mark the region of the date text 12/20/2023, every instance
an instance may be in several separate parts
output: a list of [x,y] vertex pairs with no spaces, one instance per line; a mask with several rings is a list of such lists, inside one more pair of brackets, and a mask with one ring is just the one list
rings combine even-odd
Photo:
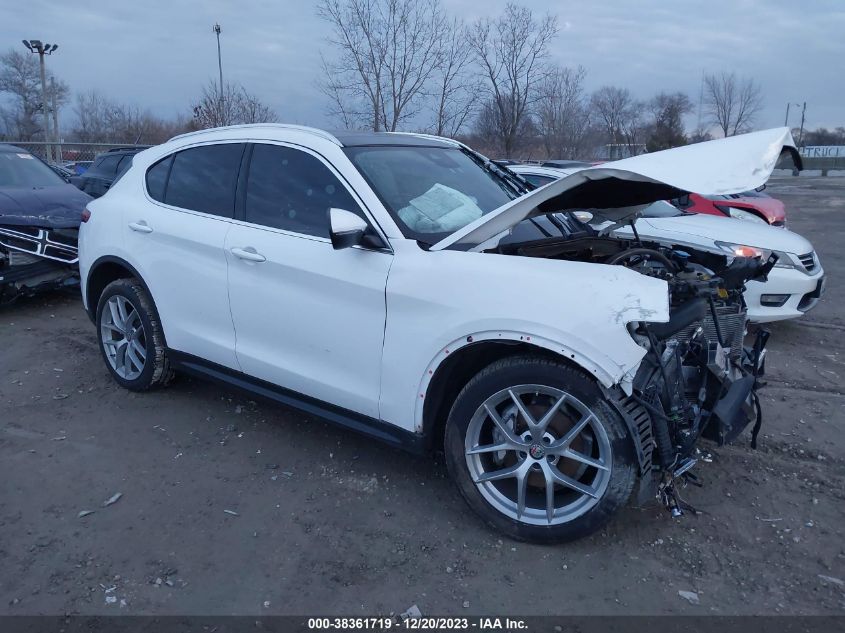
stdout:
[[528,628],[525,620],[517,618],[487,617],[468,618],[464,617],[425,617],[417,616],[398,619],[387,617],[351,617],[309,618],[307,624],[308,630],[388,630],[392,629],[403,630],[457,630],[500,631],[523,631]]

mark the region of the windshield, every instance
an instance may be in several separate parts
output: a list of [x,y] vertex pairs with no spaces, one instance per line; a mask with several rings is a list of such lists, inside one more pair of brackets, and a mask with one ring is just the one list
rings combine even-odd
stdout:
[[45,164],[27,152],[5,152],[0,152],[0,187],[9,187],[30,188],[52,186],[65,184],[62,178],[58,175]]
[[393,217],[406,237],[432,244],[520,195],[506,181],[487,170],[473,156],[457,148],[386,146],[347,147],[346,152],[352,162],[369,183]]

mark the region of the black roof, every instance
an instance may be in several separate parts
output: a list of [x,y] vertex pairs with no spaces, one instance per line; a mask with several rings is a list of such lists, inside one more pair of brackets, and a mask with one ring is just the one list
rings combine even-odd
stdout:
[[562,159],[564,160],[549,160],[541,162],[540,165],[544,167],[562,168],[573,167],[587,167],[591,166],[591,163],[578,160]]
[[337,138],[344,147],[375,146],[406,146],[451,148],[455,146],[438,139],[421,137],[405,134],[343,130],[329,132]]

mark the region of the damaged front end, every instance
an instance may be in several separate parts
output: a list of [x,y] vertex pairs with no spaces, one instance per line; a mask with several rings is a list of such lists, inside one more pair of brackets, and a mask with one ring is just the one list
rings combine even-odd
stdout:
[[677,492],[677,484],[696,480],[689,472],[698,460],[698,441],[703,437],[721,445],[732,442],[753,422],[751,444],[754,448],[763,417],[757,392],[764,370],[765,348],[769,333],[759,329],[751,346],[745,346],[746,310],[742,295],[746,281],[764,278],[776,261],[776,256],[764,263],[757,259],[736,258],[713,270],[693,261],[688,252],[662,248],[664,256],[673,267],[647,267],[665,277],[670,288],[671,316],[667,323],[631,323],[628,328],[636,341],[648,351],[635,375],[627,415],[633,411],[641,417],[647,417],[652,433],[650,446],[643,446],[641,466],[643,479],[642,498],[658,495],[674,515],[680,515],[685,507]]
[[78,228],[59,228],[17,225],[0,225],[0,305],[46,290],[77,286],[79,282],[77,245],[78,237]]

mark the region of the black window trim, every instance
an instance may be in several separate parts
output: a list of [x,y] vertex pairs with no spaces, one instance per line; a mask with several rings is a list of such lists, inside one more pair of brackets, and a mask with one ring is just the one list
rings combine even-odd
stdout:
[[354,247],[370,251],[393,253],[393,249],[384,231],[375,218],[373,214],[355,189],[343,175],[326,157],[313,148],[293,142],[270,139],[247,141],[249,147],[244,153],[245,160],[241,165],[241,173],[237,184],[235,221],[244,226],[287,235],[294,237],[331,244],[330,238],[248,222],[245,218],[245,205],[247,190],[247,184],[254,146],[260,144],[287,147],[304,152],[313,156],[323,164],[337,179],[363,211],[366,220],[370,226],[375,231],[385,246],[381,249],[360,246]]
[[[211,141],[206,141],[181,147],[157,159],[144,170],[143,191],[147,201],[164,208],[191,214],[195,214],[214,219],[231,222],[236,219],[238,204],[238,187],[243,166],[243,158],[250,142],[242,139],[222,139]],[[239,165],[239,171],[235,181],[235,199],[231,216],[225,216],[173,205],[157,200],[150,195],[147,185],[147,173],[154,167],[165,160],[170,160],[163,193],[165,200],[169,185],[169,181],[176,154],[186,150],[200,147],[223,144],[239,144],[243,146],[241,158]]]

